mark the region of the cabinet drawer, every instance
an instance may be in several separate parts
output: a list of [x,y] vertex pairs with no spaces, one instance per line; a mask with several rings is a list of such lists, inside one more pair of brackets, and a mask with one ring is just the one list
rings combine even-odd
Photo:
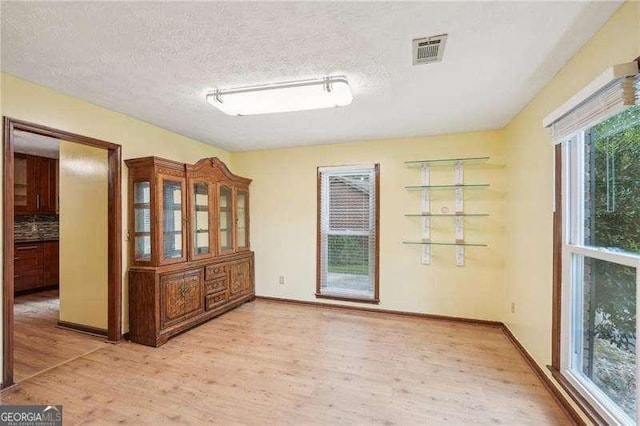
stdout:
[[205,280],[209,281],[218,278],[227,277],[227,265],[217,264],[219,265],[210,265],[205,268]]
[[41,244],[32,244],[34,245],[18,246],[15,247],[14,256],[14,269],[16,274],[29,272],[42,271],[43,259],[42,247]]
[[206,294],[211,294],[216,293],[220,291],[227,290],[228,286],[228,280],[225,276],[221,278],[218,278],[211,281],[205,282]]
[[17,292],[21,291],[30,290],[42,286],[42,275],[40,272],[21,275],[15,275],[14,280],[14,291]]
[[228,296],[226,291],[222,291],[222,292],[214,294],[207,295],[206,300],[206,310],[212,310],[224,304],[228,300]]

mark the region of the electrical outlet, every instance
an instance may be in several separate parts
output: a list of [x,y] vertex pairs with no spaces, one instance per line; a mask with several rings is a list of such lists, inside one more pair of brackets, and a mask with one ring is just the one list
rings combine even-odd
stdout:
[[515,302],[511,302],[511,312],[512,314],[515,313]]
[[280,277],[279,275],[279,285],[284,285],[285,283],[285,277],[281,275]]

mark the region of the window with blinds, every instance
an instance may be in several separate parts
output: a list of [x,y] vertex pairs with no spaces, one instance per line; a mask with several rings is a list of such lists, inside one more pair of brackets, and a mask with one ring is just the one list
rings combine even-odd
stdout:
[[555,341],[553,366],[564,379],[566,390],[576,398],[580,398],[604,424],[640,424],[639,396],[640,380],[636,367],[638,354],[637,327],[640,308],[637,289],[640,284],[640,145],[640,77],[638,64],[634,62],[612,66],[544,120],[543,125],[550,128],[554,143],[559,144],[556,150],[555,188],[559,191],[555,221],[562,225],[554,227],[554,239],[558,246],[554,251],[555,283],[554,324]]
[[378,165],[324,167],[318,169],[319,189],[319,213],[318,217],[319,237],[318,280],[317,297],[334,297],[376,302],[378,298],[377,258],[378,194]]

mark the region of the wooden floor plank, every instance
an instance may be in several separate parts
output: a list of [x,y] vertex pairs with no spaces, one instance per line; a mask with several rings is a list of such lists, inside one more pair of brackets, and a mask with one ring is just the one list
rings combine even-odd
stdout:
[[86,355],[22,382],[18,387],[0,394],[1,403],[63,403],[66,424],[126,423],[131,424],[198,424],[206,422],[229,424],[479,424],[565,425],[571,422],[500,330],[494,327],[392,315],[320,308],[260,300],[242,306],[216,319],[176,337],[158,349],[129,343],[106,345]]
[[105,339],[59,328],[57,324],[59,316],[59,290],[49,290],[16,297],[14,305],[14,380],[18,382],[33,375],[91,351],[105,346]]

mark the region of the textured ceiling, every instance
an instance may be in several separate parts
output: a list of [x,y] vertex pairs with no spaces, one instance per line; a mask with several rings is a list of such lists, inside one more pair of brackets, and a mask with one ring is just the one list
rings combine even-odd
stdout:
[[29,132],[21,131],[14,131],[14,152],[34,155],[51,158],[59,158],[59,140],[54,138],[47,137]]
[[[288,2],[282,3],[250,2],[1,2],[2,43],[2,71],[232,151],[381,138],[462,132],[503,127],[620,6],[621,2],[465,2],[392,2]],[[229,117],[207,104],[204,95],[210,89],[319,77],[338,74],[349,77],[355,101],[345,108],[243,117]],[[411,38],[449,33],[443,63],[412,66]]]

